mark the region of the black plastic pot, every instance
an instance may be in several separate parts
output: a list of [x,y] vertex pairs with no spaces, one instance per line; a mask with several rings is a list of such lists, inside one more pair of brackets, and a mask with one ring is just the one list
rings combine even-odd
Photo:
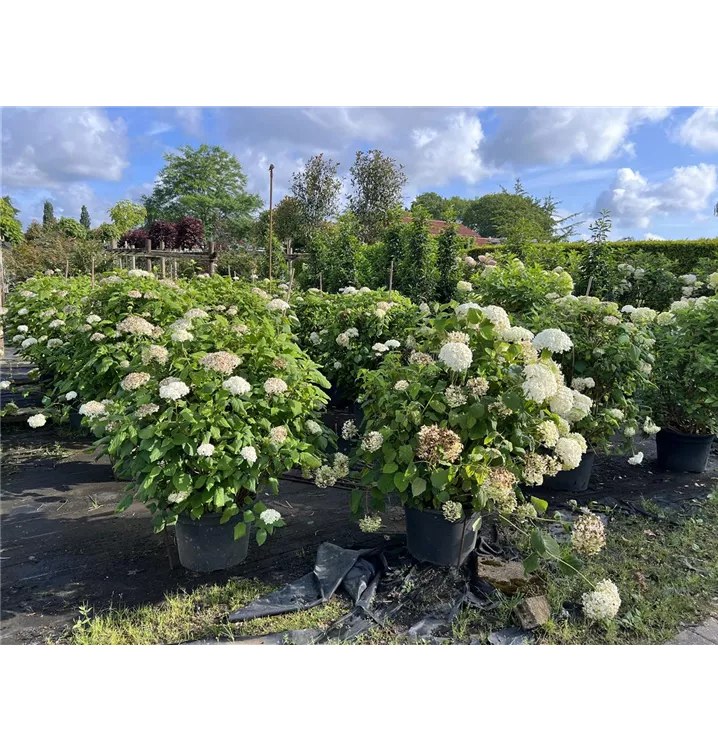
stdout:
[[244,536],[237,540],[234,539],[234,528],[236,524],[230,521],[220,525],[221,514],[205,513],[202,517],[196,520],[182,514],[178,517],[175,529],[180,562],[182,566],[192,571],[204,573],[232,568],[244,561],[248,553],[250,526]]
[[551,490],[573,492],[585,491],[588,487],[593,467],[595,456],[593,452],[589,451],[583,455],[581,462],[576,469],[561,471],[554,477],[545,476],[542,487]]
[[700,435],[684,433],[668,428],[663,428],[656,434],[657,456],[657,461],[660,468],[678,472],[690,472],[699,473],[705,471],[707,464],[714,435]]
[[421,510],[405,506],[407,545],[409,552],[416,560],[442,566],[459,566],[475,547],[478,533],[473,527],[480,514],[476,514],[470,518],[453,523],[446,520],[440,510]]

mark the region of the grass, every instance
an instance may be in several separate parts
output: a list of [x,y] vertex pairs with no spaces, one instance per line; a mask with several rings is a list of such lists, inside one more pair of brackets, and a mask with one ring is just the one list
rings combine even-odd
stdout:
[[183,591],[167,595],[163,602],[132,608],[115,606],[96,614],[90,607],[81,607],[80,618],[57,642],[76,645],[173,644],[195,640],[225,638],[233,639],[246,636],[257,636],[279,631],[326,627],[349,610],[349,605],[341,597],[336,597],[325,605],[304,611],[233,624],[227,620],[230,613],[258,597],[269,593],[272,589],[255,580],[237,578],[222,584],[202,586],[190,593]]
[[[584,576],[595,582],[608,577],[617,584],[623,602],[616,620],[605,625],[588,623],[581,615],[580,599],[588,584],[579,576],[568,577],[555,571],[545,577],[543,586],[555,617],[534,632],[538,644],[630,644],[661,643],[672,639],[682,627],[702,621],[716,609],[718,591],[718,491],[714,491],[708,499],[677,516],[647,502],[646,506],[658,519],[615,512],[610,518],[607,547],[581,570]],[[228,614],[272,589],[254,580],[237,578],[220,585],[206,585],[188,593],[183,591],[168,595],[163,602],[134,608],[114,607],[97,613],[84,606],[75,625],[63,635],[59,642],[77,644],[170,644],[194,640],[258,636],[273,632],[311,628],[324,629],[351,609],[347,599],[337,596],[325,605],[301,612],[254,620],[246,623],[229,624]],[[453,621],[449,643],[485,642],[490,632],[517,625],[514,609],[522,597],[495,593],[494,608],[487,610],[465,607]],[[361,635],[355,643],[369,645],[409,643],[405,624],[389,623]]]

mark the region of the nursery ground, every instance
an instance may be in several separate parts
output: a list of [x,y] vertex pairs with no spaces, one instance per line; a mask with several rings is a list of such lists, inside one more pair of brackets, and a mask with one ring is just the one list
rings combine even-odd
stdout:
[[[4,430],[2,489],[2,638],[4,643],[43,643],[61,638],[78,642],[179,642],[198,637],[253,635],[287,629],[322,628],[349,608],[340,596],[324,607],[229,629],[226,618],[230,610],[272,588],[291,581],[311,570],[318,544],[327,540],[346,547],[370,547],[403,531],[403,513],[396,507],[387,514],[382,534],[362,534],[348,512],[348,491],[338,488],[323,491],[308,483],[283,481],[274,505],[281,510],[289,525],[259,549],[253,542],[246,562],[234,572],[208,575],[194,574],[176,565],[170,569],[168,553],[176,563],[173,536],[153,535],[147,510],[137,504],[119,516],[114,509],[124,488],[105,461],[95,461],[87,440],[51,428],[35,431],[19,426]],[[547,589],[555,610],[561,614],[534,636],[540,642],[664,642],[674,637],[682,624],[699,623],[718,593],[717,504],[706,499],[718,476],[718,461],[713,455],[708,473],[700,476],[664,474],[655,469],[651,442],[645,444],[646,460],[643,466],[629,467],[621,457],[599,459],[590,489],[576,498],[582,504],[592,502],[609,511],[609,547],[592,568],[591,576],[605,573],[619,582],[624,600],[619,622],[610,630],[591,630],[561,604],[579,599],[577,581],[557,578]],[[515,624],[511,611],[516,597],[499,597],[501,604],[488,619],[480,612],[465,609],[452,626],[451,641],[485,640],[491,629]],[[407,622],[363,636],[367,642],[404,642]],[[565,497],[538,492],[558,508],[566,508]],[[79,619],[81,624],[71,635],[68,626]]]

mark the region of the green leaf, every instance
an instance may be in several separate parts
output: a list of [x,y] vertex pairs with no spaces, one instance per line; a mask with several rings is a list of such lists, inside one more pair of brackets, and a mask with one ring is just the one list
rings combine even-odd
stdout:
[[236,540],[242,538],[246,534],[247,530],[247,525],[243,522],[239,522],[234,529],[234,539]]
[[256,531],[256,540],[259,547],[264,544],[267,538],[267,531],[261,528]]
[[383,473],[387,474],[391,474],[395,473],[398,469],[398,465],[393,462],[389,462],[383,466]]
[[354,489],[351,494],[350,504],[350,508],[353,514],[357,514],[359,510],[364,491],[360,489]]
[[524,569],[525,573],[529,574],[535,571],[539,568],[540,564],[540,559],[538,553],[533,553],[524,560]]
[[418,477],[413,480],[411,484],[412,494],[413,497],[416,497],[422,494],[426,491],[427,485],[426,481],[422,477]]
[[447,484],[448,480],[448,476],[449,472],[448,469],[437,469],[432,473],[431,478],[431,482],[433,487],[437,489],[441,489]]
[[403,472],[398,472],[394,474],[394,484],[399,492],[405,492],[409,484],[409,480]]
[[243,518],[244,522],[249,524],[250,523],[255,520],[255,516],[253,512],[250,510],[245,510],[243,514]]
[[530,496],[530,501],[536,509],[537,513],[542,514],[548,509],[548,503],[544,500],[534,496]]

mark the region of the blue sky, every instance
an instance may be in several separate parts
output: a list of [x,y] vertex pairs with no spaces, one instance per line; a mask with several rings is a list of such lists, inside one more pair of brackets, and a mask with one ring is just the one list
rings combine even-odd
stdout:
[[52,200],[57,215],[79,217],[81,204],[87,204],[94,226],[107,219],[107,209],[120,198],[136,199],[149,190],[163,162],[163,154],[184,144],[217,143],[235,154],[243,165],[251,190],[268,200],[268,165],[275,163],[275,194],[278,200],[287,190],[293,173],[311,155],[322,152],[340,162],[340,172],[345,175],[357,149],[378,148],[405,165],[407,206],[415,195],[430,189],[447,196],[475,197],[511,185],[518,176],[528,191],[541,197],[551,192],[565,213],[580,212],[586,222],[580,234],[601,208],[611,209],[615,237],[697,238],[718,236],[718,221],[712,210],[718,199],[718,108],[191,108],[55,108],[2,110],[2,195],[10,194],[24,224],[41,217],[43,200]]

